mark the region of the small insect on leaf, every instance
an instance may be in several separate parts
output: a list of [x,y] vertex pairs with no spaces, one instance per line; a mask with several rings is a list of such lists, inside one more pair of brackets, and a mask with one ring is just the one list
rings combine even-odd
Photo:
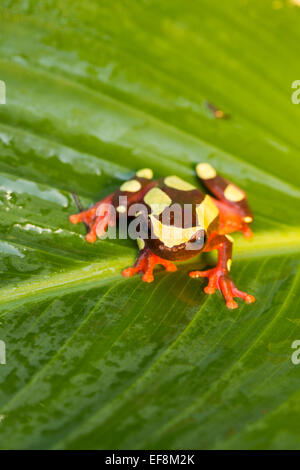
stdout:
[[225,112],[220,109],[213,104],[207,101],[206,100],[205,104],[207,108],[211,111],[216,119],[229,119],[230,117],[230,115],[225,113]]

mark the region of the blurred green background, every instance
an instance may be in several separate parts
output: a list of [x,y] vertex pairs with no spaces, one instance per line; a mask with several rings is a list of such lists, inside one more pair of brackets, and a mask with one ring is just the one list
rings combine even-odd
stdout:
[[[6,105],[0,105],[0,339],[6,342],[7,365],[0,365],[0,447],[4,449],[279,449],[300,448],[300,367],[291,362],[292,342],[300,338],[299,289],[300,106],[292,104],[292,83],[299,78],[300,2],[284,0],[112,0],[2,0],[0,8],[0,79],[6,83]],[[133,262],[137,251],[134,240],[98,240],[93,246],[84,241],[84,227],[70,225],[68,215],[77,211],[70,192],[75,191],[86,208],[115,189],[139,168],[151,167],[157,177],[174,173],[197,185],[193,167],[200,161],[212,163],[220,172],[246,190],[255,215],[253,227],[256,237],[250,243],[236,235],[232,275],[238,287],[255,295],[258,302],[228,311],[220,294],[207,296],[202,292],[207,280],[190,280],[188,271],[214,262],[207,256],[193,260],[171,275],[158,269],[154,283],[146,286],[139,278],[123,279],[119,272]],[[230,115],[230,119],[216,119],[206,103],[210,102]]]

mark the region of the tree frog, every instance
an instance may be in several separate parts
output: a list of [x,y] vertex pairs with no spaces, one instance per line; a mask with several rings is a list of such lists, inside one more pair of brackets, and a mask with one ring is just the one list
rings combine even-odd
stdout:
[[216,267],[202,271],[193,271],[188,274],[192,278],[208,278],[208,284],[204,289],[205,293],[212,294],[217,289],[223,294],[228,308],[233,309],[239,307],[234,298],[242,298],[247,304],[256,301],[253,296],[239,290],[231,279],[229,273],[231,268],[233,239],[229,234],[236,231],[242,232],[247,239],[254,236],[249,225],[253,222],[253,215],[248,204],[246,193],[233,183],[220,176],[210,163],[199,163],[196,167],[196,174],[211,195],[205,194],[194,186],[177,176],[169,176],[153,180],[153,171],[146,167],[136,172],[135,176],[121,185],[119,189],[94,205],[89,209],[70,216],[70,221],[75,224],[82,222],[88,226],[89,232],[86,236],[86,240],[91,243],[103,235],[108,227],[116,224],[116,219],[113,215],[112,208],[118,219],[124,215],[133,216],[132,209],[141,204],[147,211],[136,211],[135,216],[140,218],[140,225],[143,225],[143,234],[138,240],[139,252],[135,265],[123,270],[123,276],[129,277],[141,272],[143,282],[150,282],[154,281],[153,272],[155,265],[160,264],[169,272],[177,271],[177,267],[174,262],[185,260],[204,252],[218,250],[218,261]]

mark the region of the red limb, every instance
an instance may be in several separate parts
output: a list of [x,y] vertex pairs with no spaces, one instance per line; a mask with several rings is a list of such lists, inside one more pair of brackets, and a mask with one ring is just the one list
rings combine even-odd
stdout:
[[229,273],[231,265],[232,243],[226,236],[218,235],[212,235],[205,250],[210,252],[213,248],[218,250],[218,263],[216,267],[205,271],[194,271],[189,273],[190,277],[194,278],[203,277],[208,277],[209,281],[208,285],[203,289],[207,294],[211,294],[215,292],[216,288],[220,290],[224,297],[228,308],[234,309],[238,307],[238,304],[234,301],[234,297],[242,298],[247,303],[251,303],[256,300],[253,296],[239,290],[231,279]]
[[212,198],[219,210],[219,234],[228,234],[237,231],[243,232],[244,237],[249,238],[253,238],[253,233],[251,229],[247,223],[243,221],[243,217],[231,206],[214,198]]
[[125,277],[130,277],[139,272],[143,272],[142,280],[145,282],[152,282],[154,279],[153,274],[153,270],[155,265],[159,264],[163,266],[167,271],[172,272],[177,270],[176,265],[170,261],[159,257],[152,253],[149,248],[146,247],[140,252],[136,261],[133,267],[130,267],[122,271],[122,275]]
[[70,222],[74,224],[81,222],[85,223],[90,229],[90,232],[85,237],[88,242],[92,243],[96,241],[98,235],[100,238],[105,232],[108,226],[113,226],[116,224],[114,215],[111,209],[114,194],[112,194],[97,203],[89,209],[81,212],[77,214],[74,214],[69,217]]
[[[95,242],[97,238],[103,236],[108,226],[114,226],[116,223],[116,216],[115,211],[111,208],[115,208],[117,212],[123,213],[128,211],[129,207],[133,204],[142,201],[143,195],[152,187],[154,186],[159,182],[151,180],[152,176],[152,170],[148,169],[142,169],[137,172],[135,177],[127,182],[123,183],[119,189],[96,204],[89,209],[78,214],[70,215],[69,220],[75,224],[82,222],[86,224],[90,230],[86,236],[86,240],[91,243]],[[125,201],[119,205],[121,197],[125,196]]]
[[241,231],[246,238],[251,238],[253,234],[248,224],[253,223],[253,215],[247,201],[247,196],[245,192],[236,185],[219,175],[211,165],[206,163],[201,163],[197,165],[196,170],[198,176],[201,181],[215,197],[214,202],[220,210],[220,233],[226,234],[236,231]]

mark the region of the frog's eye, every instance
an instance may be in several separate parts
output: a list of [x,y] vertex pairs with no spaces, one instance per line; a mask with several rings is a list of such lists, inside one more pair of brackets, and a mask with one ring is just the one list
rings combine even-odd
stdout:
[[206,242],[207,238],[207,236],[206,232],[202,229],[200,230],[198,230],[191,238],[187,244],[186,247],[187,250],[201,250],[204,246]]

